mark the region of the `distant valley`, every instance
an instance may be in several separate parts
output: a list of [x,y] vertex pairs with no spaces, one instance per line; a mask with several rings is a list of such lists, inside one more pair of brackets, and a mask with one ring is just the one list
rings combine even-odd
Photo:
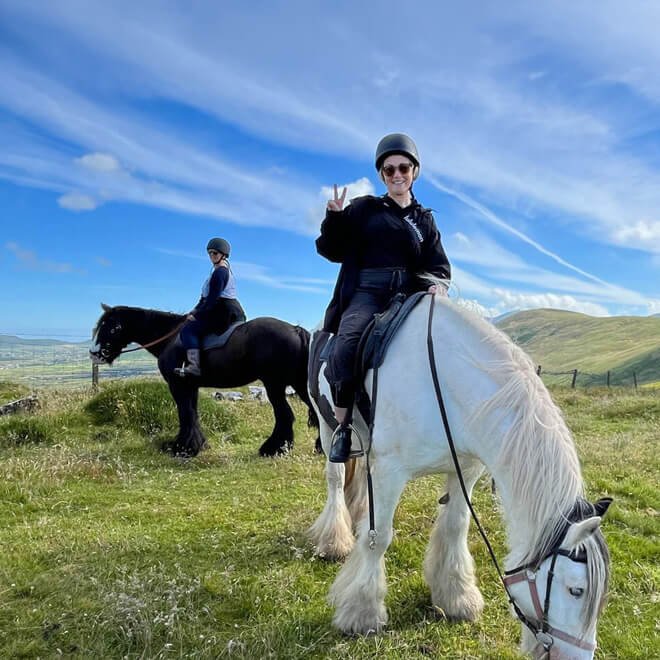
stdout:
[[[541,367],[546,382],[553,382],[552,372],[580,371],[580,385],[604,385],[605,374],[610,371],[612,385],[631,385],[634,372],[638,384],[660,382],[660,315],[644,317],[593,317],[578,313],[551,309],[537,309],[506,314],[494,320],[495,325],[508,335]],[[53,339],[27,339],[9,335],[0,335],[0,380],[21,382],[33,387],[91,382],[91,363],[88,356],[91,341],[71,343]],[[144,350],[121,356],[112,367],[100,365],[101,378],[157,374],[156,359]]]

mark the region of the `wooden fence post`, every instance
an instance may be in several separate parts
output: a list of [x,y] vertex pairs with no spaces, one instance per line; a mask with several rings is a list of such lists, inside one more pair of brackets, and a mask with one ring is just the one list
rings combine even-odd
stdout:
[[573,375],[571,387],[574,388],[575,388],[578,370],[576,369],[573,370]]
[[539,364],[537,367],[536,372],[539,377],[541,374],[542,366]]
[[98,383],[99,375],[98,364],[96,363],[92,363],[92,389],[95,390],[98,388]]
[[608,369],[607,374],[607,387],[610,388],[610,372]]
[[633,375],[634,387],[636,391],[638,387],[636,375],[636,372],[633,371]]

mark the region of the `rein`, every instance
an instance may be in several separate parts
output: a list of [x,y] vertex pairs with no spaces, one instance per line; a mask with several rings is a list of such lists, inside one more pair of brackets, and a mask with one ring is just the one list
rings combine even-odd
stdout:
[[126,353],[149,348],[162,342],[176,334],[183,326],[186,322],[186,318],[172,330],[165,335],[157,339],[130,349],[124,349],[120,351],[120,355]]
[[[503,574],[491,545],[468,496],[451,431],[441,391],[436,365],[432,335],[432,325],[434,306],[434,296],[431,295],[428,321],[427,344],[431,373],[435,392],[453,462],[463,495],[476,526],[487,548],[493,564],[496,569],[510,603],[518,619],[529,629],[549,656],[554,642],[553,636],[585,650],[594,651],[596,646],[548,625],[548,617],[550,602],[550,592],[554,575],[554,568],[558,556],[565,556],[574,561],[579,561],[571,556],[570,552],[557,547],[545,557],[541,558],[536,566],[522,565]],[[538,622],[529,619],[522,611],[509,591],[508,586],[523,581],[527,581],[536,613],[539,618]],[[552,555],[551,566],[548,573],[544,606],[541,608],[536,583],[536,572],[543,560]]]

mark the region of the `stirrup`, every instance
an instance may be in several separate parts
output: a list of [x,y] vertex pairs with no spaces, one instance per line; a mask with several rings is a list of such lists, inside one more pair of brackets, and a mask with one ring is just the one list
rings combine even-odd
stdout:
[[175,375],[183,378],[188,377],[201,377],[201,371],[196,373],[190,371],[190,365],[184,363],[181,367],[177,367],[173,370]]
[[[347,460],[359,457],[365,454],[363,442],[361,437],[355,426],[351,422],[345,426],[338,424],[332,434],[330,446],[330,453],[336,437],[336,436],[342,428],[350,429],[352,436],[356,436],[359,443],[360,449],[350,449],[346,460]],[[353,445],[351,442],[351,448]]]

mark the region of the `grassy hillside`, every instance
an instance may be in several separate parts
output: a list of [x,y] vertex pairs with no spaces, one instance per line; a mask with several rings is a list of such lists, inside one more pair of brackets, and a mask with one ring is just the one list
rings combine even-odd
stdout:
[[[521,312],[508,316],[496,324],[505,332],[539,364],[547,371],[565,371],[575,369],[588,374],[603,374],[611,370],[612,384],[631,384],[633,370],[639,383],[660,381],[660,317],[615,317],[597,318],[577,313],[558,310],[542,309]],[[591,380],[603,382],[603,376]]]
[[[434,475],[408,484],[395,518],[396,536],[387,556],[389,627],[380,637],[346,638],[333,629],[326,597],[339,565],[316,559],[304,532],[321,511],[325,497],[324,460],[313,453],[314,432],[306,427],[303,405],[294,399],[297,444],[291,455],[275,459],[259,459],[257,449],[272,425],[271,407],[254,402],[216,402],[204,391],[200,399],[201,418],[212,447],[194,460],[178,461],[157,452],[156,445],[174,433],[174,409],[163,382],[130,381],[105,385],[94,398],[78,390],[45,390],[39,414],[0,418],[0,658],[306,658],[404,659],[433,657],[513,660],[520,627],[513,619],[482,542],[471,526],[470,543],[486,605],[482,618],[474,624],[453,624],[437,618],[421,575],[423,557],[444,479]],[[602,525],[613,557],[609,603],[600,623],[597,660],[659,658],[657,631],[659,521],[657,432],[660,421],[660,392],[560,390],[554,393],[576,437],[590,500],[607,494],[616,498]],[[500,558],[505,551],[498,504],[485,478],[476,486],[473,500]]]

